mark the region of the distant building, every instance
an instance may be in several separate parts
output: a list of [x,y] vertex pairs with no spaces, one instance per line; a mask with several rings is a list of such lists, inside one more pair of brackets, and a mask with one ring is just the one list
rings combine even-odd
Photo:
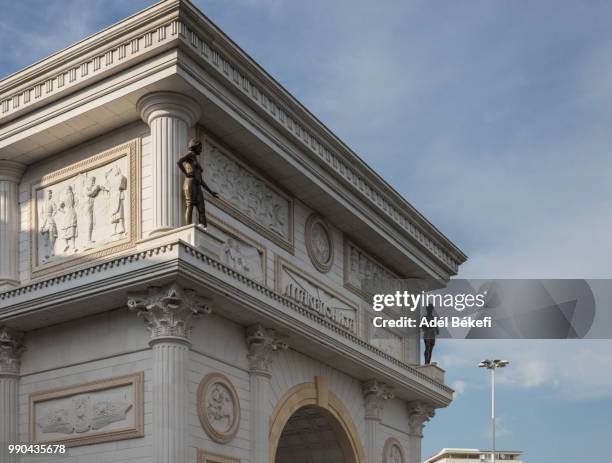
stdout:
[[[440,452],[423,461],[426,463],[476,463],[487,462],[491,460],[491,451],[489,450],[450,448],[444,448]],[[495,451],[495,461],[512,461],[516,463],[522,463],[521,456],[523,452],[521,451]]]

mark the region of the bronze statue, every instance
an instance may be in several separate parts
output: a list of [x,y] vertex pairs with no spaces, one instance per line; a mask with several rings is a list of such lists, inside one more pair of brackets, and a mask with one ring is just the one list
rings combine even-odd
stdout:
[[203,169],[199,162],[198,157],[201,153],[202,149],[202,142],[194,137],[188,144],[188,153],[183,156],[176,163],[185,176],[183,187],[183,192],[185,203],[185,223],[189,224],[193,223],[192,217],[194,206],[198,210],[198,224],[206,230],[207,226],[204,195],[202,189],[208,191],[213,197],[218,198],[218,193],[212,191],[205,182],[202,177]]
[[432,327],[431,325],[434,320],[434,316],[433,314],[434,308],[432,304],[429,304],[426,309],[426,315],[425,317],[427,321],[429,326],[423,326],[423,336],[425,347],[424,357],[425,359],[425,364],[430,364],[437,334],[439,334],[439,327]]

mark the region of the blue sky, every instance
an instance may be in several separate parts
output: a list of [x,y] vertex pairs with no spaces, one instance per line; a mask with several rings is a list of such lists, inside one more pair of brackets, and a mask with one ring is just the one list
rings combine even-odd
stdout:
[[[462,277],[572,277],[611,278],[612,270],[612,78],[612,2],[588,1],[369,1],[212,0],[195,2],[206,14],[470,256],[470,260],[461,270]],[[489,447],[489,376],[474,366],[482,357],[500,355],[513,362],[500,376],[498,446],[525,450],[527,462],[551,463],[556,462],[610,463],[608,440],[612,430],[612,341],[448,341],[440,342],[434,355],[447,370],[448,382],[458,390],[455,403],[427,425],[423,449],[424,457],[443,447]],[[152,3],[138,0],[89,0],[86,7],[78,0],[55,0],[10,2],[2,0],[0,43],[12,45],[0,51],[0,76],[13,72]]]

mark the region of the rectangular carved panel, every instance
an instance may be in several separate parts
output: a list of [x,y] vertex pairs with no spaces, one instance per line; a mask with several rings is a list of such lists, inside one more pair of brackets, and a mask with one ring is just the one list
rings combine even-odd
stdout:
[[276,261],[275,291],[302,306],[306,310],[311,311],[323,319],[353,333],[358,333],[358,311],[357,306],[327,286],[301,271],[284,260],[277,256]]
[[202,160],[204,171],[204,179],[211,189],[219,193],[220,198],[211,200],[218,203],[221,208],[282,246],[291,250],[293,246],[293,204],[291,199],[241,162],[227,150],[208,136],[202,136],[203,145]]
[[91,260],[132,246],[137,239],[139,220],[139,208],[138,201],[140,190],[138,169],[140,140],[134,140],[86,159],[60,170],[46,175],[38,181],[33,183],[31,189],[31,215],[30,242],[32,274],[36,276],[64,268],[85,259]]
[[144,436],[143,411],[143,372],[54,390],[31,393],[29,397],[29,438],[31,443],[64,443],[69,446],[79,446]]
[[373,280],[396,279],[399,277],[357,246],[345,238],[344,267],[344,283],[345,287],[358,294],[370,303],[369,297],[362,287],[363,280]]
[[202,449],[198,449],[198,463],[240,463],[239,459],[222,455],[211,453]]

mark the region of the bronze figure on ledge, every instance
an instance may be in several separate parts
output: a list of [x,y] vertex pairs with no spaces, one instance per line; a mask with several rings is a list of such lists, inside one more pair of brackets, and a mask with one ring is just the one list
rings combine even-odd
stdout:
[[209,192],[213,197],[218,198],[218,193],[211,190],[203,179],[202,175],[203,169],[198,158],[202,151],[202,142],[194,137],[188,144],[188,152],[177,161],[178,166],[185,176],[183,187],[183,192],[185,203],[185,223],[189,224],[193,223],[193,209],[196,208],[198,212],[198,224],[206,231],[207,225],[205,210],[205,203],[203,189]]

